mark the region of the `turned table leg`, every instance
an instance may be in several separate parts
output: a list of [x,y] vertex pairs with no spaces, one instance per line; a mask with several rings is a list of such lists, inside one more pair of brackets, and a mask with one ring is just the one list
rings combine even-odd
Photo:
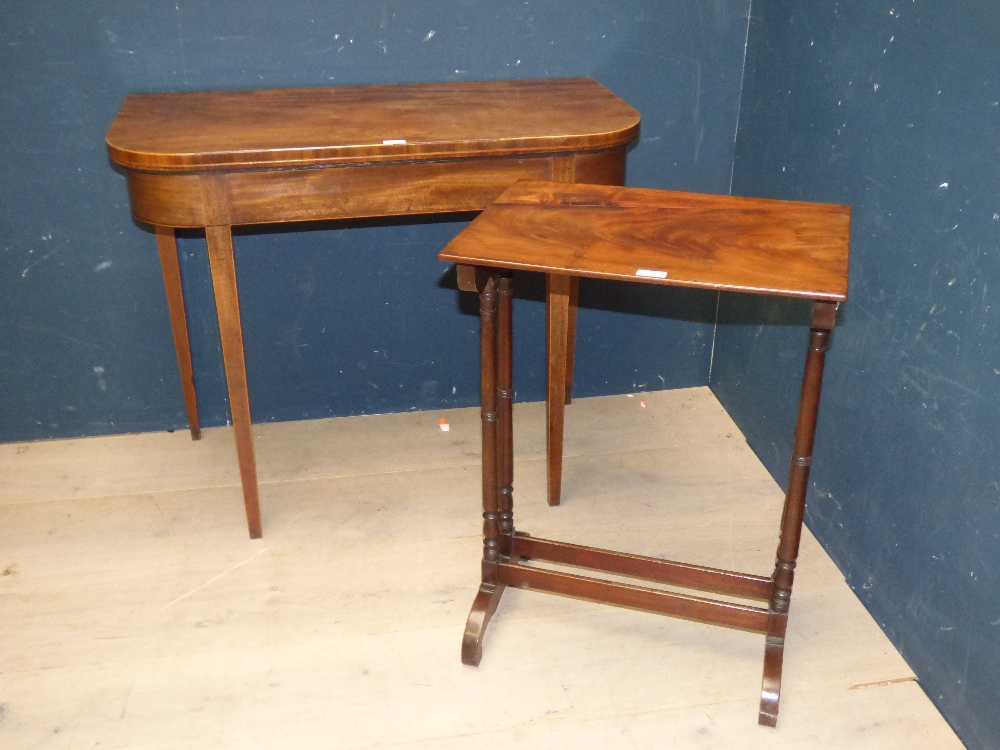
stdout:
[[261,538],[262,530],[244,353],[237,288],[231,226],[213,226],[205,228],[215,297],[217,309],[235,440],[250,538]]
[[[505,482],[509,473],[505,466],[506,458],[499,429],[498,398],[497,274],[489,271],[480,287],[481,349],[482,488],[483,510],[483,555],[481,567],[481,585],[475,598],[467,621],[462,644],[462,663],[473,666],[479,665],[482,654],[482,641],[486,627],[495,611],[505,586],[499,582],[499,566],[503,545],[509,545],[509,538],[501,540],[501,480]],[[505,287],[505,306],[509,305],[510,287],[508,278]],[[505,345],[509,346],[510,330],[504,334]],[[510,326],[509,312],[505,317],[506,328]],[[510,356],[508,352],[505,358],[509,367]],[[510,415],[505,420],[509,429]],[[500,411],[507,411],[506,404]]]
[[765,645],[765,657],[759,716],[759,724],[776,727],[779,703],[784,642],[795,567],[800,543],[806,496],[820,396],[825,355],[829,333],[833,328],[837,304],[816,301],[814,307],[789,476],[768,612],[768,622]]
[[192,439],[197,440],[201,437],[187,323],[175,233],[172,227],[155,226],[155,231],[166,292],[167,301],[189,427]]
[[513,435],[512,428],[513,390],[513,278],[510,271],[500,273],[498,284],[497,381],[497,454],[498,458],[497,477],[499,486],[498,501],[501,554],[506,557],[511,554],[514,529],[513,518]]

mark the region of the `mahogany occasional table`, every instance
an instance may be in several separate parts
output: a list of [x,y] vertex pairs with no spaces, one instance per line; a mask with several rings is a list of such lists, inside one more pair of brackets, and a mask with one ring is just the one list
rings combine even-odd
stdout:
[[[847,294],[850,209],[845,206],[547,182],[521,182],[512,187],[467,226],[437,257],[458,264],[459,288],[480,293],[484,541],[480,587],[468,619],[462,645],[462,662],[476,666],[481,659],[483,634],[506,586],[529,588],[746,630],[766,635],[759,723],[774,726],[777,720],[784,641],[795,565],[798,552],[827,340],[838,304]],[[787,489],[774,570],[769,577],[700,566],[534,538],[513,528],[512,372],[512,270],[538,271],[562,280],[583,276],[605,279],[805,298],[813,301],[812,322]],[[528,562],[549,562],[765,603],[755,606],[558,571]]]
[[[626,145],[638,135],[639,114],[605,88],[590,78],[299,89],[129,94],[106,135],[111,160],[126,170],[133,217],[155,227],[191,435],[201,436],[174,228],[205,228],[240,472],[250,537],[260,537],[262,532],[232,237],[234,225],[478,211],[520,178],[621,185],[624,180]],[[548,290],[550,394],[558,394],[548,417],[561,428],[564,403],[572,381],[576,289],[560,283]]]

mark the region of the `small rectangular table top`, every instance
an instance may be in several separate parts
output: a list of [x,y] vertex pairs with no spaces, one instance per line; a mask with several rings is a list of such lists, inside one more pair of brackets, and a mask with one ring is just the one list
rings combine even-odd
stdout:
[[230,171],[242,169],[306,167],[416,160],[476,158],[599,150],[629,143],[638,133],[639,114],[592,78],[464,82],[316,88],[129,94],[106,135],[111,161],[130,169],[154,172]]
[[839,302],[847,297],[850,215],[849,206],[593,185],[522,181],[509,188],[439,253],[439,259],[465,265],[484,266],[722,290],[760,293]]

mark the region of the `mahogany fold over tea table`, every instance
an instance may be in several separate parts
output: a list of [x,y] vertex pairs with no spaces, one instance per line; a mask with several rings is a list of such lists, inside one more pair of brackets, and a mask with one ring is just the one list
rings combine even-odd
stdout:
[[[438,256],[458,265],[459,288],[480,294],[481,329],[483,550],[481,584],[469,615],[462,646],[462,661],[473,666],[480,662],[484,632],[506,585],[550,592],[756,632],[766,636],[759,723],[774,726],[777,719],[784,642],[795,565],[798,553],[827,339],[834,325],[837,306],[847,294],[850,209],[844,206],[545,182],[521,182],[509,189],[469,225]],[[543,272],[563,287],[575,276],[806,298],[813,301],[813,312],[790,470],[774,570],[769,577],[645,557],[540,539],[515,530],[513,521],[512,372],[512,270]],[[767,606],[737,603],[554,570],[536,562],[553,563],[760,602]]]
[[[232,237],[232,226],[273,223],[472,211],[483,208],[520,178],[622,185],[624,179],[626,147],[638,134],[639,114],[591,78],[272,90],[136,94],[127,96],[106,137],[111,160],[126,170],[133,217],[155,227],[191,436],[201,435],[174,228],[205,227],[237,453],[250,537],[260,537],[262,532]],[[568,399],[572,377],[576,287],[562,285],[548,292],[551,421],[561,430],[564,399]],[[550,495],[558,501],[559,477],[552,474]]]

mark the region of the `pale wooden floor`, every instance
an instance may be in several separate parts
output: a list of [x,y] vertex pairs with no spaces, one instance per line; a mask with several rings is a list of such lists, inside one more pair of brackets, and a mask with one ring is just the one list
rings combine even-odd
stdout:
[[[764,639],[754,635],[536,593],[508,590],[488,633],[479,669],[459,664],[460,633],[478,582],[480,547],[478,409],[257,426],[265,537],[247,539],[230,432],[214,428],[195,444],[183,432],[0,446],[0,606],[0,748],[470,748],[496,742],[526,748],[945,748],[962,747],[811,535],[804,539],[792,605],[778,730],[755,724]],[[545,507],[542,404],[517,405],[516,526],[537,535],[765,574],[771,569],[782,496],[711,393],[703,388],[642,395],[579,400],[569,409],[564,506]],[[451,421],[450,433],[437,428],[442,414]]]

